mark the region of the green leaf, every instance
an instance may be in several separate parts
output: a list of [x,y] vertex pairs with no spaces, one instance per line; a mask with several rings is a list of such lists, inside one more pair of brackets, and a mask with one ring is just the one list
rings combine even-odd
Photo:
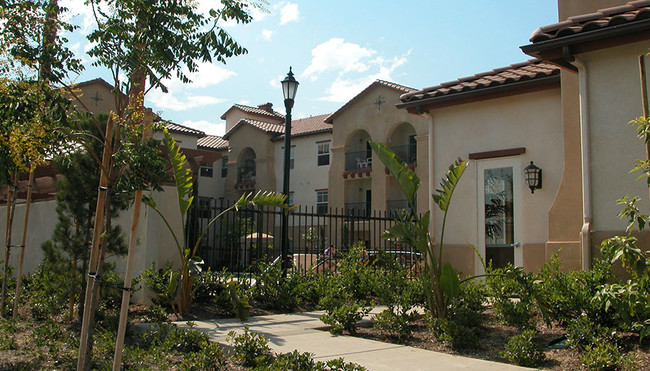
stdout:
[[370,146],[397,182],[408,201],[410,206],[414,206],[416,194],[420,184],[420,179],[415,173],[401,158],[385,145],[375,142],[369,142]]
[[459,159],[450,165],[448,171],[444,177],[440,184],[441,188],[436,190],[437,194],[432,195],[434,201],[442,211],[447,211],[455,189],[466,168],[468,163],[459,158]]
[[441,272],[440,281],[440,285],[443,292],[446,297],[450,299],[455,297],[458,295],[460,286],[460,281],[457,273],[454,269],[449,263],[445,263]]
[[173,171],[173,176],[176,186],[178,197],[179,207],[182,217],[186,215],[193,200],[193,183],[190,169],[184,167],[186,160],[185,155],[181,153],[180,148],[166,129],[164,129],[164,143],[168,150],[169,156]]

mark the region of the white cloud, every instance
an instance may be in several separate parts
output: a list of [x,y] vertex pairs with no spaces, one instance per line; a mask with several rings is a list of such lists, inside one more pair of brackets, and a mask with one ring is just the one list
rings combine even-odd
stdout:
[[339,71],[340,73],[355,72],[364,72],[368,70],[368,63],[363,61],[376,53],[375,50],[362,47],[357,44],[347,42],[343,39],[339,38],[332,38],[327,41],[316,46],[312,51],[312,61],[302,75],[304,77],[308,77],[314,82],[320,74],[326,71],[331,70]]
[[225,123],[216,123],[203,120],[196,121],[188,120],[182,123],[181,125],[187,126],[195,129],[203,131],[209,135],[214,135],[223,136],[225,133]]
[[163,80],[163,84],[168,88],[168,93],[164,93],[159,90],[153,90],[147,95],[147,100],[158,108],[176,111],[183,111],[194,108],[202,107],[224,102],[227,100],[204,95],[189,94],[189,90],[200,88],[205,88],[219,83],[237,74],[224,68],[210,63],[200,63],[197,71],[191,74],[186,70],[184,71],[193,82],[190,84],[184,84],[178,78],[174,77],[170,79]]
[[262,31],[261,35],[264,40],[271,40],[272,36],[274,32],[274,31],[265,29],[265,30]]
[[293,21],[298,21],[300,13],[299,12],[298,5],[294,3],[288,2],[282,6],[281,11],[281,16],[280,25],[283,25]]
[[378,57],[368,62],[370,68],[378,70],[377,73],[357,78],[344,78],[341,73],[326,90],[327,95],[318,100],[341,103],[346,102],[360,92],[377,79],[392,81],[391,75],[393,71],[407,62],[407,57],[411,52],[410,50],[405,55],[399,56],[388,59],[382,57]]

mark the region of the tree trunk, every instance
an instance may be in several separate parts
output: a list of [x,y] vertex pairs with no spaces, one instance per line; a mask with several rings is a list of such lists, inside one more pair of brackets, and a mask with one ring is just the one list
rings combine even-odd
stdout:
[[92,304],[98,291],[99,285],[95,278],[99,267],[100,255],[100,243],[102,239],[104,222],[104,206],[108,189],[109,179],[109,173],[111,166],[113,130],[114,122],[110,116],[106,126],[106,132],[104,140],[104,146],[100,178],[95,216],[92,242],[88,267],[88,273],[84,300],[84,304],[77,369],[79,371],[84,371],[89,370],[92,345],[92,328],[91,324],[94,319],[94,309]]
[[17,174],[15,171],[12,175],[12,179],[11,183],[8,187],[7,198],[6,232],[4,258],[4,265],[2,287],[0,302],[0,318],[5,318],[5,308],[7,292],[7,288],[9,277],[8,271],[9,269],[9,261],[12,237],[13,219],[14,216],[17,191],[16,192],[17,178]]

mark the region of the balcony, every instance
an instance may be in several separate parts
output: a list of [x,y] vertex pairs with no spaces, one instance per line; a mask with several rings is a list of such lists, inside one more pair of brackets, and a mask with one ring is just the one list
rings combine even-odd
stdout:
[[372,169],[372,152],[366,150],[362,151],[348,152],[344,155],[346,156],[345,169],[343,176],[346,180],[348,177],[352,178],[359,177],[357,178],[369,177],[371,173]]
[[238,177],[235,185],[235,189],[244,190],[251,190],[255,188],[256,169],[254,163],[251,167],[251,163],[237,168]]
[[399,156],[405,163],[410,165],[412,164],[416,164],[417,160],[417,149],[415,144],[408,144],[406,145],[390,146],[389,148]]

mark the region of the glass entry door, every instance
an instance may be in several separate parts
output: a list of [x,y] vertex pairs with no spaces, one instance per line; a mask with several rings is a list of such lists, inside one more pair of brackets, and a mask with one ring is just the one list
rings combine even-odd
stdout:
[[[521,162],[519,158],[488,160],[477,163],[478,177],[478,223],[479,251],[485,263],[496,268],[502,268],[510,264],[521,266],[523,262],[523,256],[520,242],[521,238],[520,226],[521,222]],[[477,273],[483,273],[483,268],[481,263],[477,261]]]

